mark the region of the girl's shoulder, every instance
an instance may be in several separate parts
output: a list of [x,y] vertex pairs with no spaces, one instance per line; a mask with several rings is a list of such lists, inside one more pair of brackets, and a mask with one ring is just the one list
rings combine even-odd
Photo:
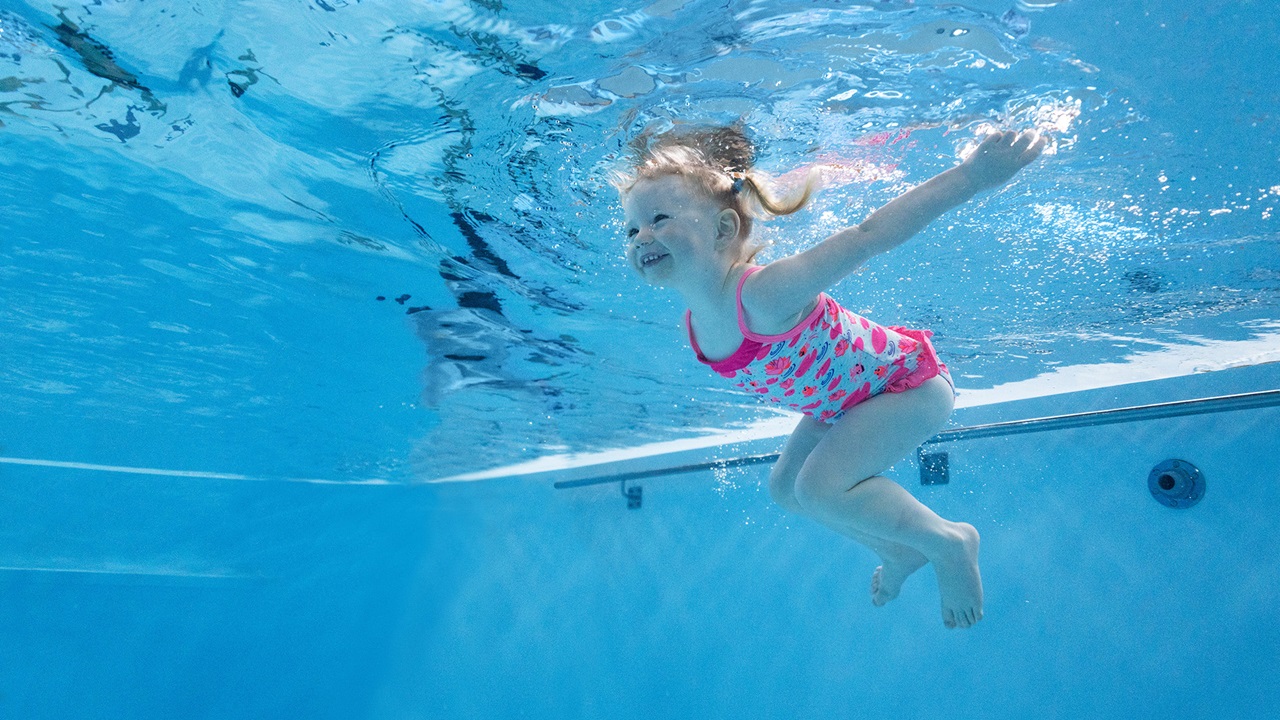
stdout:
[[760,272],[766,268],[768,264],[752,264],[744,267],[737,282],[737,307],[746,326],[755,335],[777,335],[789,332],[799,323],[813,312],[824,297],[821,293],[799,311],[781,313],[764,299],[764,293],[752,292],[759,288]]

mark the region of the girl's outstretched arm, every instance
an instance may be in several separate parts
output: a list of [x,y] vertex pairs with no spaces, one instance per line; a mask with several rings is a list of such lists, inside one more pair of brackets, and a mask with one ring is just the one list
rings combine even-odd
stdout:
[[753,318],[779,320],[791,317],[809,306],[817,295],[846,276],[871,257],[900,245],[947,211],[971,198],[979,192],[1002,185],[1038,156],[1045,146],[1045,139],[1033,131],[996,133],[988,136],[963,162],[905,193],[874,212],[860,225],[843,229],[815,246],[795,255],[771,263],[753,276],[743,289],[743,303]]

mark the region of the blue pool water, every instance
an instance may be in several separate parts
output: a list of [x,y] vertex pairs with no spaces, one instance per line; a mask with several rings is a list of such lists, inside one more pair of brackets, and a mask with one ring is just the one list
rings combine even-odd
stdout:
[[[1276,410],[1254,410],[963,444],[953,450],[953,484],[913,491],[983,530],[990,621],[963,638],[941,631],[927,579],[876,614],[862,598],[870,558],[769,505],[760,468],[646,479],[644,508],[629,512],[615,484],[555,491],[553,467],[587,463],[628,447],[614,470],[652,466],[681,442],[712,447],[735,431],[767,452],[786,417],[723,389],[686,348],[677,299],[630,276],[621,257],[620,213],[606,177],[638,130],[679,120],[743,122],[760,146],[760,167],[780,176],[812,159],[858,167],[800,214],[765,225],[766,261],[799,250],[943,169],[987,126],[1035,126],[1053,134],[1052,151],[1005,189],[972,202],[831,290],[851,308],[882,321],[930,327],[962,390],[956,425],[1275,388],[1280,346],[1280,92],[1275,77],[1280,21],[1266,2],[1187,8],[1177,2],[700,1],[562,4],[495,0],[46,3],[0,0],[0,717],[790,717],[884,713],[965,717],[1265,717],[1277,709],[1274,563]],[[1193,456],[1214,484],[1201,506],[1175,513],[1144,496],[1149,467],[1169,456]]]

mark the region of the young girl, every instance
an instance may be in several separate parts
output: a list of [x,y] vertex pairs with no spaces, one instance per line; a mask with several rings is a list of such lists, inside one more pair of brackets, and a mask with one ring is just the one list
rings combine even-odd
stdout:
[[634,174],[616,179],[625,213],[628,263],[649,283],[673,288],[684,298],[690,343],[698,359],[742,389],[804,413],[771,473],[770,488],[774,500],[870,547],[883,561],[871,578],[872,602],[879,606],[896,597],[905,578],[927,563],[933,563],[939,586],[943,624],[967,629],[982,618],[982,588],[978,565],[979,536],[973,526],[941,518],[892,481],[880,475],[941,429],[952,411],[955,389],[945,366],[937,359],[928,331],[880,326],[841,307],[823,292],[872,257],[900,245],[940,215],[982,191],[1002,185],[1040,154],[1045,141],[1032,132],[990,134],[964,161],[888,203],[858,225],[846,228],[807,250],[763,266],[752,262],[758,248],[748,243],[754,216],[792,214],[807,202],[814,184],[812,172],[800,198],[787,204],[774,197],[763,178],[752,171],[754,148],[738,129],[720,128],[662,135],[643,140]]

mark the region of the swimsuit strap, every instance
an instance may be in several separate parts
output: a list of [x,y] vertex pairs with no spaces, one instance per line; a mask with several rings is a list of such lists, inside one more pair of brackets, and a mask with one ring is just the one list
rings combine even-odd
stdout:
[[691,310],[686,309],[685,322],[691,346],[700,360],[705,358],[694,336],[691,323]]
[[757,339],[759,336],[749,330],[745,322],[744,309],[741,296],[743,286],[747,278],[755,272],[761,270],[764,266],[754,265],[747,268],[742,275],[737,285],[736,296],[738,325],[743,336],[750,339]]

